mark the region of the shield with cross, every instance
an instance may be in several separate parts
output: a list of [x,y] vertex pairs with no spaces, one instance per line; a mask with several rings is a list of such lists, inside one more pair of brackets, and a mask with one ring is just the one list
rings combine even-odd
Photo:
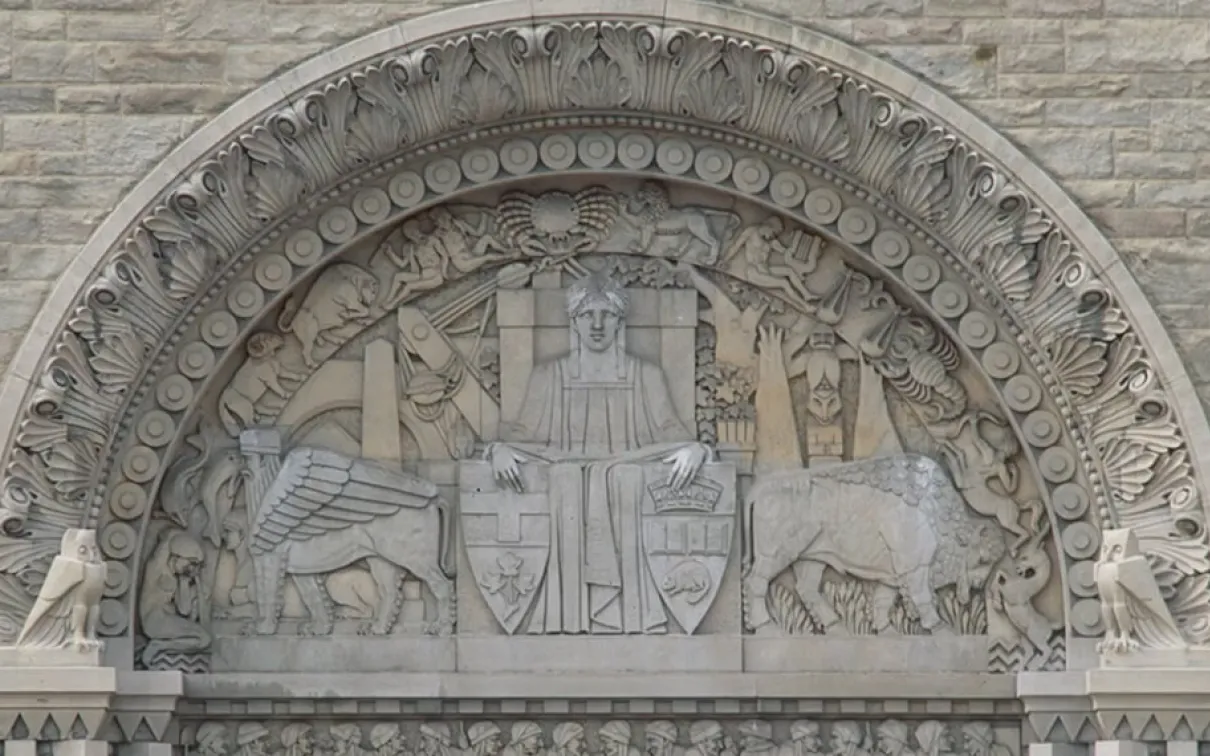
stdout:
[[502,487],[494,480],[490,463],[477,461],[463,461],[460,465],[460,522],[467,555],[473,576],[486,602],[503,629],[510,635],[516,632],[540,591],[550,552],[550,506],[545,466],[522,465],[523,494]]

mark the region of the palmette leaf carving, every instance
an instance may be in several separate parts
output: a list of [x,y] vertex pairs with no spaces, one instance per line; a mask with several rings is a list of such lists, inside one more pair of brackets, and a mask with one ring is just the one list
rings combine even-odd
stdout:
[[[1125,315],[1086,258],[1037,204],[958,134],[867,81],[756,40],[653,23],[606,22],[491,29],[408,48],[341,76],[256,119],[168,190],[86,286],[32,383],[6,468],[4,512],[14,510],[28,538],[57,540],[67,525],[83,523],[130,429],[128,398],[157,378],[158,361],[197,305],[242,257],[253,240],[297,210],[299,204],[411,145],[497,122],[587,110],[685,119],[730,129],[796,152],[900,209],[941,241],[1017,330],[1071,405],[1090,459],[1084,471],[1110,483],[1096,509],[1139,534],[1142,548],[1174,576],[1175,614],[1195,640],[1210,640],[1210,600],[1185,589],[1208,563],[1201,495],[1167,391]],[[943,380],[950,358],[923,341],[885,366],[889,378],[945,416],[966,405],[961,385]]]

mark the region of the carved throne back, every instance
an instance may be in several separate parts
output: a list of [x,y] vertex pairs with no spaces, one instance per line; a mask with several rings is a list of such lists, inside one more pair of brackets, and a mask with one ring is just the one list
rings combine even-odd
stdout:
[[[695,428],[695,333],[697,322],[697,293],[691,290],[627,288],[630,300],[626,321],[627,352],[662,365],[676,412],[687,428]],[[516,417],[523,401],[529,376],[535,364],[567,354],[570,347],[567,289],[561,287],[498,291],[498,318],[499,329],[501,417],[508,420]]]

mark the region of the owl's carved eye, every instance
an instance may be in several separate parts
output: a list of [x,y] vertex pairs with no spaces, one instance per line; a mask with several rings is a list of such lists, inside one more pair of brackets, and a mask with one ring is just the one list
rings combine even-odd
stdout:
[[1028,579],[1033,577],[1037,574],[1035,568],[1029,566],[1024,572],[1024,577]]
[[89,552],[88,547],[84,546],[79,546],[78,551],[79,555],[83,556],[87,556]]

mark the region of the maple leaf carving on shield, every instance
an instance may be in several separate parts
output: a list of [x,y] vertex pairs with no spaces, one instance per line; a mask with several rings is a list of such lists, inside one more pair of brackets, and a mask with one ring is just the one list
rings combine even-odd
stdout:
[[536,588],[536,576],[532,573],[522,573],[524,562],[516,553],[509,551],[497,558],[496,563],[499,571],[486,574],[481,584],[488,593],[500,596],[509,610],[506,619],[521,609],[521,600]]

